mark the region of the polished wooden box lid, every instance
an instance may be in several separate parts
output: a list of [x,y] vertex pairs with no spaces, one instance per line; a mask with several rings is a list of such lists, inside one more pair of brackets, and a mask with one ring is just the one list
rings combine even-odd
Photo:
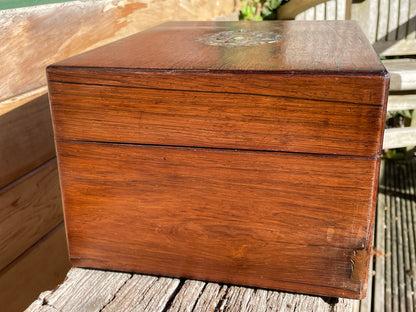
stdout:
[[389,76],[356,23],[351,21],[298,22],[275,21],[271,22],[170,22],[49,66],[47,72],[71,260],[75,265],[202,279],[330,296],[362,297],[365,293],[370,255],[379,162],[381,150]]

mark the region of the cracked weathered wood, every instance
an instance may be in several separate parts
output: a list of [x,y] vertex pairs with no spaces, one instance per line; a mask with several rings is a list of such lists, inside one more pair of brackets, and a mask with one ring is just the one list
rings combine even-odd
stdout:
[[56,289],[42,293],[39,297],[25,312],[31,312],[82,311],[86,312],[141,311],[153,312],[172,311],[178,312],[193,311],[244,312],[279,311],[283,312],[302,311],[325,311],[351,312],[354,300],[344,299],[327,299],[319,297],[234,286],[229,286],[192,280],[186,280],[181,283],[179,279],[105,271],[78,268],[74,268],[69,271],[66,281]]
[[200,296],[203,290],[206,283],[199,281],[191,280],[187,280],[176,297],[168,311],[169,312],[180,312],[178,311],[188,312],[192,311],[193,307]]
[[114,300],[101,311],[106,312],[126,311],[124,312],[135,311],[154,311],[163,312],[169,300],[179,285],[179,279],[163,278],[158,278],[153,276],[133,275],[133,276],[120,290],[120,291],[114,294]]
[[42,300],[35,301],[26,311],[59,311],[63,312],[78,311],[99,311],[109,303],[121,287],[128,281],[131,276],[130,274],[109,272],[96,270],[71,269],[69,272],[65,281],[59,288],[42,297]]
[[195,311],[206,312],[210,311],[214,311],[216,307],[221,307],[221,300],[225,295],[227,291],[228,287],[225,285],[221,285],[214,283],[208,283],[204,289],[196,304],[194,308]]

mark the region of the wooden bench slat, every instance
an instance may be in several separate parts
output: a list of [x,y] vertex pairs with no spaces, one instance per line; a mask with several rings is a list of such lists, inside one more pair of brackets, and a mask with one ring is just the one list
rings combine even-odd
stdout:
[[229,286],[190,280],[186,280],[181,284],[179,279],[113,272],[76,268],[71,269],[65,282],[55,290],[41,295],[25,312],[46,311],[51,307],[62,312],[73,311],[105,312],[126,311],[184,311],[212,311],[217,310],[227,312],[285,311],[289,312],[300,311],[325,311],[352,312],[355,300],[347,299],[332,300],[319,297],[235,286]]
[[45,235],[59,224],[63,219],[61,200],[56,159],[53,159],[6,188],[0,190],[0,271],[29,248]]
[[400,147],[407,146],[412,146],[416,145],[416,128],[408,127],[403,128],[390,128],[385,130],[384,134],[383,149],[387,149]]
[[404,95],[389,95],[388,100],[387,111],[411,110],[416,109],[416,94],[406,94]]
[[43,88],[34,95],[30,93],[23,99],[20,97],[0,103],[0,173],[0,188],[16,180],[55,156],[55,150],[51,118],[49,107],[48,97]]
[[[385,298],[385,241],[386,224],[385,219],[386,205],[385,201],[386,199],[384,193],[379,193],[378,198],[376,216],[375,249],[375,273],[373,297],[378,298]],[[384,311],[384,300],[374,300],[374,312],[379,312]]]
[[386,235],[386,245],[385,254],[386,270],[385,281],[386,279],[385,294],[385,309],[387,312],[392,310],[393,301],[392,296],[392,257],[392,230],[391,226],[392,222],[391,211],[391,198],[389,193],[391,192],[392,188],[390,176],[391,166],[386,164],[386,168],[385,172],[386,178]]
[[166,307],[171,297],[178,288],[180,283],[179,279],[139,275],[135,274],[120,289],[113,293],[114,298],[103,310],[95,310],[93,311],[112,312],[123,311],[127,312],[132,311],[152,311],[159,312],[166,311]]
[[386,68],[389,72],[391,77],[390,84],[390,91],[412,90],[416,90],[416,59],[394,59],[392,60],[384,60],[383,63]]
[[[44,305],[49,305],[62,312],[79,311],[99,311],[111,301],[115,293],[131,278],[131,274],[110,272],[94,270],[85,270],[76,268],[70,270],[64,283],[57,289],[44,298]],[[27,311],[38,311],[30,308]]]
[[202,292],[206,284],[205,282],[192,280],[187,280],[184,284],[175,298],[171,306],[167,312],[177,312],[181,311],[186,312],[191,312]]
[[[405,307],[406,289],[405,289],[404,254],[404,241],[402,223],[402,218],[403,200],[398,195],[395,199],[395,212],[396,216],[395,223],[397,242],[397,249],[396,247],[397,255],[398,281],[399,299],[399,303],[400,307]],[[401,179],[403,178],[400,171],[398,170],[395,175],[395,188],[398,190],[402,190],[402,183]]]
[[402,249],[402,262],[403,280],[401,284],[402,293],[401,296],[402,306],[406,306],[406,311],[413,312],[415,307],[414,306],[412,297],[412,285],[410,255],[410,242],[408,222],[410,209],[408,209],[411,201],[410,202],[409,194],[408,190],[409,178],[406,171],[406,167],[399,167],[398,173],[399,171],[398,179],[400,191],[405,194],[399,197],[400,201],[400,208],[399,210],[400,214],[400,218],[398,220],[399,228],[401,231]]
[[208,283],[204,289],[195,306],[193,311],[208,312],[214,311],[216,307],[220,307],[221,300],[225,295],[227,291],[228,287],[225,285],[221,285],[214,283]]
[[[7,267],[0,272],[0,311],[15,312],[21,311],[28,307],[31,303],[38,295],[42,291],[56,287],[58,283],[62,282],[70,267],[68,256],[67,247],[65,243],[65,231],[63,223],[62,223],[39,241]],[[36,311],[49,311],[37,309]]]
[[[408,208],[407,221],[409,225],[409,246],[411,271],[413,274],[412,282],[414,301],[416,305],[416,200],[411,200]],[[409,200],[411,198],[416,199],[416,193],[415,191],[416,187],[416,182],[415,167],[407,166],[407,172],[410,181],[408,190],[410,195]]]

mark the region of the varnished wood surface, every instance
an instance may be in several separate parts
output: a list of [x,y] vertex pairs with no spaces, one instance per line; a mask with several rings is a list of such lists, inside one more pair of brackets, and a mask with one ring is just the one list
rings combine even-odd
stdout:
[[[362,297],[365,293],[374,214],[378,168],[389,79],[388,74],[353,22],[295,23],[281,22],[250,24],[204,22],[200,23],[168,23],[91,52],[63,61],[47,68],[71,259],[75,265],[199,279],[331,296]],[[196,40],[203,34],[239,28],[280,32],[282,41],[254,47],[229,47],[207,46]]]
[[77,144],[60,142],[58,149],[71,260],[76,265],[211,280],[260,287],[334,296],[360,297],[364,295],[368,259],[369,237],[373,207],[372,202],[377,161],[372,159],[340,157],[303,156],[291,154],[249,152],[102,144]]
[[334,299],[272,291],[197,281],[136,274],[130,274],[108,271],[74,268],[69,271],[65,282],[56,289],[43,293],[24,312],[45,312],[57,310],[71,312],[85,311],[92,312],[138,311],[155,312],[213,312],[308,312],[312,311],[327,312],[353,312],[353,300],[339,298]]
[[[379,98],[379,105],[374,104],[362,105],[342,101],[343,97],[349,97],[341,92],[349,87],[342,84],[339,88],[338,100],[315,100],[329,95],[324,91],[298,81],[297,95],[276,87],[280,92],[279,96],[256,94],[257,90],[250,90],[246,93],[195,91],[164,90],[51,82],[49,86],[52,99],[52,109],[55,125],[55,134],[58,140],[70,140],[206,147],[261,150],[350,155],[360,155],[368,157],[376,157],[380,154],[382,129],[384,120],[384,106]],[[284,88],[287,80],[285,76],[268,76]],[[384,94],[384,84],[380,79],[370,84],[376,85],[379,93]],[[314,84],[326,82],[331,83],[328,78],[315,78]],[[196,84],[196,88],[203,89],[211,84],[207,78],[206,85]],[[361,94],[362,90],[349,89],[352,94]],[[315,93],[310,97],[302,93]],[[251,77],[254,82],[259,77]]]
[[[53,66],[64,66],[106,68],[122,68],[148,70],[183,70],[228,71],[240,70],[253,71],[333,73],[361,73],[381,75],[386,73],[384,67],[355,21],[290,21],[271,21],[262,23],[250,22],[212,22],[177,22],[165,23],[148,30],[123,39],[111,44],[57,63]],[[203,35],[239,29],[272,32],[281,35],[281,39],[274,43],[245,47],[227,47],[208,45],[197,40]]]
[[389,82],[388,76],[384,75],[376,76],[356,75],[316,74],[312,75],[296,73],[277,74],[264,72],[260,73],[241,71],[216,73],[191,71],[187,72],[150,72],[133,69],[115,70],[100,68],[83,68],[51,66],[48,70],[49,82],[63,82],[87,84],[147,88],[157,91],[169,90],[188,91],[200,91],[239,94],[256,94],[270,96],[277,96],[321,100],[348,102],[365,105],[367,104],[383,106]]

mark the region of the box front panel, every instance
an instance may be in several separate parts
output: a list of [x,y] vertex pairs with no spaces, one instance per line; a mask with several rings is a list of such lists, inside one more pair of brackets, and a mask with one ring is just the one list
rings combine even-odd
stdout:
[[200,279],[330,296],[360,297],[365,286],[367,265],[369,257],[373,189],[377,160],[349,157],[331,157],[263,152],[142,146],[129,144],[108,144],[59,142],[58,150],[63,196],[71,259],[75,265]]
[[[384,110],[383,103],[360,103],[348,102],[345,90],[346,81],[339,83],[333,82],[332,95],[338,92],[340,100],[316,100],[321,96],[328,94],[327,87],[320,87],[316,84],[332,83],[321,77],[314,77],[315,85],[298,83],[298,94],[290,90],[277,96],[257,94],[255,89],[238,92],[241,86],[232,92],[207,92],[198,90],[202,85],[194,80],[194,90],[163,90],[131,87],[86,85],[74,83],[51,82],[50,87],[56,140],[72,140],[163,145],[174,146],[204,147],[295,152],[307,153],[332,154],[377,157],[381,149],[380,135],[384,119]],[[367,95],[358,83],[354,90],[350,85],[347,92]],[[270,88],[280,87],[275,84],[281,83],[284,90],[285,77],[272,77],[277,82],[271,84]],[[382,90],[384,83],[381,79],[375,79],[375,88]],[[235,80],[239,77],[235,75],[231,78]],[[355,77],[349,80],[357,81]]]

